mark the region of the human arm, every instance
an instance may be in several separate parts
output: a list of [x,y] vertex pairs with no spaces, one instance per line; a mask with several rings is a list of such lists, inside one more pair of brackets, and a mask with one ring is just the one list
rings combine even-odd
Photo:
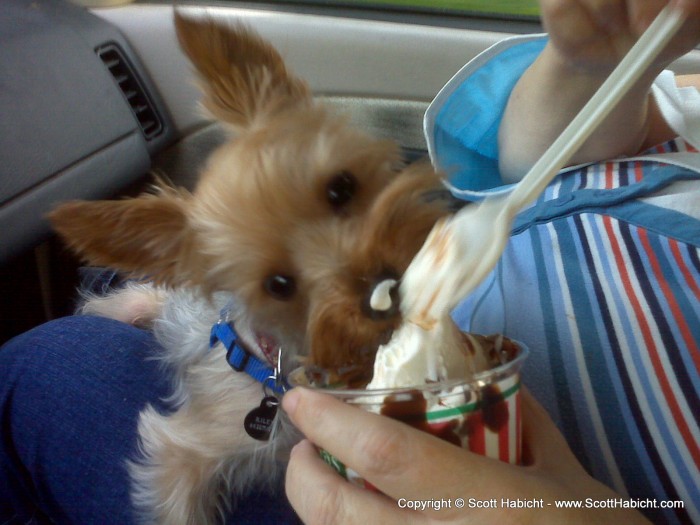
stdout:
[[[548,524],[626,523],[631,525],[649,523],[641,514],[625,509],[556,509],[554,500],[583,500],[587,498],[598,501],[619,497],[613,491],[591,478],[579,464],[546,412],[527,393],[523,394],[523,425],[526,466],[514,466],[474,454],[388,418],[365,412],[327,396],[302,389],[295,389],[284,395],[283,408],[307,438],[293,449],[287,473],[286,488],[289,501],[305,523],[361,524],[374,523],[458,523],[503,524],[506,516],[514,522]],[[361,489],[348,483],[322,461],[311,442],[326,449],[382,491],[385,495]],[[401,498],[408,500],[465,500],[465,507],[420,511],[399,507],[397,501]],[[543,501],[544,509],[509,509],[507,514],[498,510],[502,498]],[[496,508],[469,508],[470,497],[476,502],[496,500]]]
[[[509,99],[499,131],[499,165],[503,179],[508,182],[519,180],[579,111],[666,3],[662,0],[542,0],[541,5],[543,23],[551,37],[543,51],[518,82]],[[700,0],[675,0],[688,14],[688,19],[678,34],[666,49],[571,160],[573,164],[633,154],[644,148],[673,138],[673,134],[661,115],[650,93],[650,87],[654,79],[671,61],[687,52],[700,42]]]

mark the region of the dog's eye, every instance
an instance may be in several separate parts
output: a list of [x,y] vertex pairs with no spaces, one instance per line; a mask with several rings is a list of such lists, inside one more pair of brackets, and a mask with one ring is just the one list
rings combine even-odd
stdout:
[[355,195],[357,188],[357,181],[354,175],[347,171],[342,171],[334,176],[327,185],[326,190],[326,196],[328,201],[336,212],[342,209]]
[[269,295],[278,300],[290,300],[296,291],[296,283],[293,277],[277,274],[269,277],[264,281],[264,288]]

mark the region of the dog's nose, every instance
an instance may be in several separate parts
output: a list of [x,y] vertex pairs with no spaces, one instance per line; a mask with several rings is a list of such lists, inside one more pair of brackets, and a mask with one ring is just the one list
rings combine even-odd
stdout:
[[369,297],[365,306],[369,317],[373,319],[380,320],[391,318],[398,313],[399,306],[398,287],[398,283],[396,279],[392,278],[386,278],[377,282],[370,291]]

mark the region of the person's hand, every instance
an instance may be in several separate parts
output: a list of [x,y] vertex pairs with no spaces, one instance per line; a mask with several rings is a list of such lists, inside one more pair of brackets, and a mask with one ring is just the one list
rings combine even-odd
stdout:
[[[602,84],[613,69],[668,2],[664,0],[541,0],[541,14],[544,26],[550,37],[543,51],[518,81],[510,96],[499,130],[499,168],[504,182],[517,182],[541,156]],[[675,133],[665,121],[649,92],[653,81],[668,64],[700,43],[700,0],[671,0],[687,13],[687,20],[677,34],[590,137],[567,162],[571,165],[631,155],[675,137]]]
[[[286,491],[291,504],[305,523],[334,524],[477,523],[481,524],[532,523],[545,524],[648,523],[639,513],[627,510],[558,509],[554,501],[605,501],[619,496],[589,476],[577,461],[546,412],[525,392],[523,400],[524,437],[526,466],[514,466],[474,454],[394,420],[364,411],[325,395],[296,387],[285,395],[282,405],[290,418],[307,437],[293,449],[286,477]],[[381,490],[383,494],[369,491],[350,484],[323,462],[313,444],[325,449]],[[503,499],[530,503],[540,508],[503,510]],[[424,511],[407,508],[409,500],[429,502]],[[439,508],[430,502],[450,502],[450,508]],[[464,504],[458,508],[459,497]]]
[[[558,53],[562,61],[572,66],[593,72],[598,71],[605,75],[615,66],[668,2],[668,0],[541,0],[541,16],[545,29],[550,35],[552,49]],[[674,59],[689,51],[700,42],[700,0],[674,0],[674,4],[682,8],[688,14],[688,19],[680,32],[657,60],[657,69],[661,70]]]

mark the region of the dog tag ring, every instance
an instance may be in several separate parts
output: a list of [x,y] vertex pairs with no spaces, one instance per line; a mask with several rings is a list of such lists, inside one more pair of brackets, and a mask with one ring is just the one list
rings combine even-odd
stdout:
[[248,413],[244,421],[244,427],[249,436],[260,441],[267,441],[270,437],[272,429],[278,409],[279,401],[275,396],[267,396],[262,399],[260,406],[255,408]]

